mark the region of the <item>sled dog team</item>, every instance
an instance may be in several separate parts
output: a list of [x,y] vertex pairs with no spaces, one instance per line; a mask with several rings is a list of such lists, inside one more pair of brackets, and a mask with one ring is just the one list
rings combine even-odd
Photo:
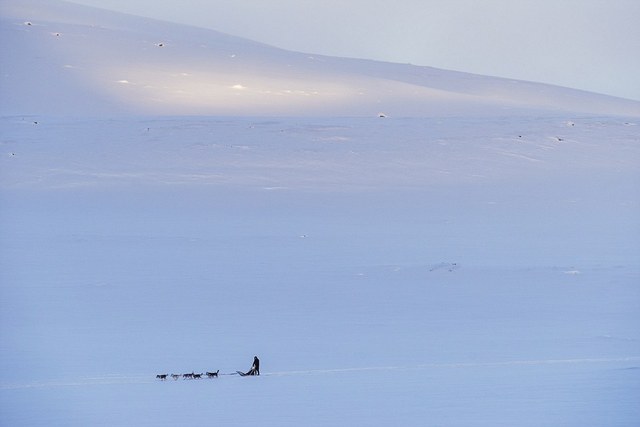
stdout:
[[[250,370],[246,373],[239,371],[236,372],[242,376],[251,375],[260,375],[260,362],[257,356],[255,356]],[[178,374],[171,374],[171,379],[177,380],[181,377],[184,379],[202,379],[203,373],[197,374],[193,372],[192,373]],[[219,374],[219,369],[215,372],[206,372],[207,378],[217,378]],[[167,374],[159,374],[155,376],[162,381],[166,380],[169,375]]]
[[[193,372],[192,373],[178,374],[172,374],[170,375],[172,379],[177,380],[181,377],[184,379],[201,379],[204,374],[202,373],[197,374]],[[219,373],[219,369],[215,372],[206,372],[206,378],[217,378]],[[168,374],[158,374],[155,378],[162,380],[167,380]]]

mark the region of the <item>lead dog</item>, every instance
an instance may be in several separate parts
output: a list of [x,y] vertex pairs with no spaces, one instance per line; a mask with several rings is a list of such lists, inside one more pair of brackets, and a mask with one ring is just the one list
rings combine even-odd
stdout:
[[156,379],[157,378],[161,380],[166,380],[168,375],[166,374],[158,374],[160,375],[156,375]]

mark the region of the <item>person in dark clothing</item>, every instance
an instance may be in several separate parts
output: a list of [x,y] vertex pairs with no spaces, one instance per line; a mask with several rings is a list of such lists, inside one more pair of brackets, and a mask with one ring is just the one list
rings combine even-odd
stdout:
[[260,362],[257,356],[254,356],[253,364],[251,368],[246,374],[247,375],[260,375],[260,370],[259,368]]

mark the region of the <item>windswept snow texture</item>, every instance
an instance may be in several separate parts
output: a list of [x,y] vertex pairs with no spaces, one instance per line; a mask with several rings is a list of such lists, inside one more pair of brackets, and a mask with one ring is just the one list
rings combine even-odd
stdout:
[[[638,103],[546,86],[416,67],[294,54],[211,32],[115,14],[56,1],[2,2],[2,53],[0,141],[0,424],[10,426],[550,426],[637,426],[640,415],[640,127]],[[162,380],[155,375],[219,371],[219,379]],[[250,369],[254,354],[261,359],[261,376],[242,378],[234,373]],[[346,87],[364,94],[344,96]]]

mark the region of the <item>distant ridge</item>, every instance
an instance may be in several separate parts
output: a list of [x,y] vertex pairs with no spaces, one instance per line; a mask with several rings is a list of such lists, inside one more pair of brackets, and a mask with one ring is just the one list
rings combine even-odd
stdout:
[[133,114],[150,115],[277,115],[372,116],[382,113],[390,116],[479,115],[540,114],[546,112],[566,112],[581,114],[640,116],[640,102],[549,85],[442,70],[436,68],[316,55],[288,51],[211,30],[170,23],[88,7],[57,0],[22,0],[2,5],[0,11],[0,50],[2,57],[2,72],[0,76],[0,115],[68,114],[73,115]]

